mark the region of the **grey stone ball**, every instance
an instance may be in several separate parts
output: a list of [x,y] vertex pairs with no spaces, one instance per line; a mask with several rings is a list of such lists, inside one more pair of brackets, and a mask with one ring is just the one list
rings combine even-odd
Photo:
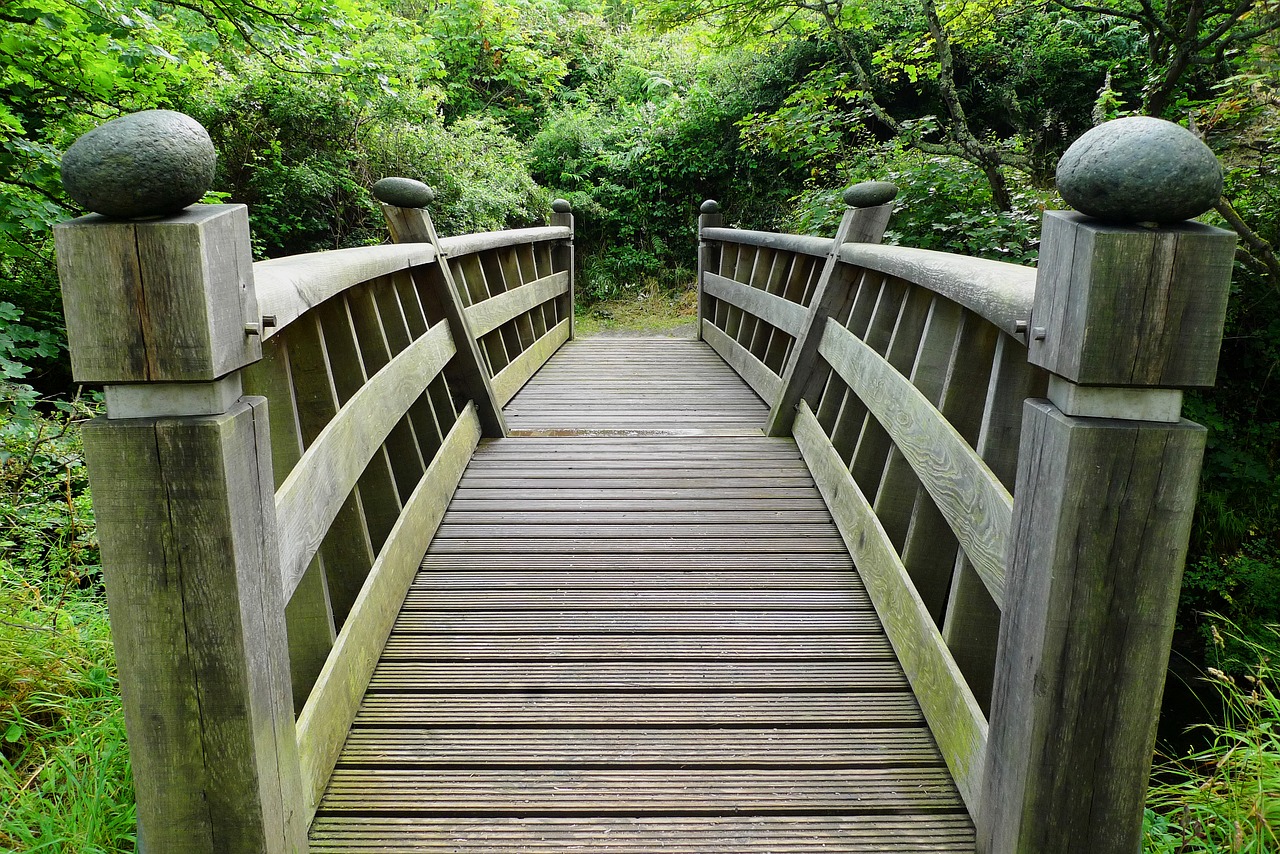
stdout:
[[402,177],[385,177],[376,182],[372,187],[372,193],[378,200],[388,205],[405,208],[426,208],[435,198],[432,188],[420,181]]
[[1212,208],[1222,194],[1223,180],[1220,164],[1210,149],[1189,131],[1171,122],[1150,117],[1129,117],[1108,122],[1085,133],[1071,145],[1057,166],[1056,181],[1064,200],[1082,214],[1102,220],[1120,223],[1155,222],[1177,222],[1193,218]]
[[74,200],[90,211],[121,219],[152,217],[176,212],[200,200],[213,183],[217,155],[206,129],[186,114],[168,110],[148,110],[109,121],[81,136],[66,152],[60,165],[64,189]]
[[700,207],[700,213],[706,215],[715,214],[720,212],[720,205],[715,199],[708,199],[703,202]]
[[852,186],[844,191],[843,200],[847,206],[856,208],[877,207],[888,203],[894,199],[898,192],[898,187],[891,182],[877,181],[865,181]]
[[564,214],[569,213],[573,210],[571,204],[568,200],[561,198],[557,198],[551,202],[551,207],[554,212]]

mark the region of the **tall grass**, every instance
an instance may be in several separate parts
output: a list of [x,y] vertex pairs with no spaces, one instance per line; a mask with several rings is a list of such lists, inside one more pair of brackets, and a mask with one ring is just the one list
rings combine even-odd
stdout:
[[1147,801],[1145,850],[1149,854],[1275,854],[1280,851],[1280,695],[1277,688],[1277,656],[1280,652],[1280,628],[1270,627],[1277,642],[1264,644],[1243,639],[1238,633],[1213,630],[1217,649],[1225,650],[1229,639],[1237,649],[1241,643],[1253,660],[1235,676],[1211,667],[1207,675],[1221,694],[1225,711],[1223,722],[1203,725],[1212,739],[1208,747],[1180,758],[1165,760],[1156,770]]

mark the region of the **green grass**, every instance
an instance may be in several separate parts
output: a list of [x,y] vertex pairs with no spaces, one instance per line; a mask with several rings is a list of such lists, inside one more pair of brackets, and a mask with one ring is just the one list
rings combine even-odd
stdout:
[[88,854],[133,851],[135,813],[131,777],[112,645],[102,596],[78,590],[58,591],[54,600],[10,563],[0,563],[0,702],[0,850]]
[[1208,676],[1221,693],[1226,713],[1223,723],[1204,725],[1212,739],[1210,746],[1181,758],[1166,760],[1156,768],[1148,798],[1145,848],[1146,854],[1273,854],[1280,851],[1280,695],[1277,691],[1277,656],[1280,652],[1280,629],[1271,627],[1276,643],[1262,644],[1244,640],[1235,632],[1214,630],[1215,645],[1220,649],[1244,646],[1254,659],[1249,674],[1236,677],[1212,668]]
[[695,290],[672,292],[649,288],[640,295],[595,303],[578,309],[575,318],[576,334],[580,337],[615,334],[670,336],[694,338],[697,311]]

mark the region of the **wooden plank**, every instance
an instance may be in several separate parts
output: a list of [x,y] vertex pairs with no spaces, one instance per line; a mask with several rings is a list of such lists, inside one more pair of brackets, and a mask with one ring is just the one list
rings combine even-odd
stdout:
[[731,245],[744,245],[757,246],[819,257],[824,257],[831,251],[832,239],[805,235],[796,235],[731,228],[709,227],[702,230],[702,238],[707,241]]
[[728,633],[751,634],[789,633],[838,634],[853,631],[880,631],[880,625],[873,611],[857,612],[848,610],[754,611],[675,610],[657,611],[616,610],[496,612],[431,611],[408,606],[397,621],[397,631],[430,632],[446,634],[475,634],[600,633],[638,635],[685,633],[720,635]]
[[934,815],[924,816],[894,815],[811,817],[807,816],[621,817],[568,818],[564,817],[404,818],[318,818],[313,827],[311,847],[312,854],[353,854],[366,851],[379,840],[399,838],[415,852],[447,854],[491,854],[496,850],[537,854],[558,854],[583,848],[583,840],[590,840],[590,850],[602,854],[653,854],[657,852],[766,854],[906,854],[963,852],[971,854],[974,846],[972,825],[964,815]]
[[325,801],[325,816],[344,811],[376,810],[441,815],[454,813],[507,815],[531,811],[568,813],[588,811],[598,815],[628,815],[639,807],[648,811],[676,809],[685,814],[720,813],[728,810],[760,813],[801,810],[916,811],[960,812],[963,808],[944,769],[809,769],[728,771],[695,769],[677,773],[667,769],[509,771],[484,769],[426,772],[336,768]]
[[891,640],[963,798],[973,813],[978,811],[987,738],[987,722],[950,655],[933,619],[914,589],[901,562],[865,498],[822,431],[807,404],[802,402],[795,421],[795,439],[826,499]]
[[410,499],[375,563],[311,695],[296,724],[306,822],[311,820],[372,672],[423,553],[434,534],[458,480],[480,437],[480,423],[473,404],[469,403]]
[[560,660],[594,661],[606,658],[610,661],[629,660],[697,661],[708,659],[786,660],[839,659],[843,661],[892,658],[892,650],[883,634],[805,635],[670,635],[661,637],[625,636],[621,638],[605,636],[477,635],[452,637],[394,632],[383,652],[383,661],[416,659],[462,661],[537,661]]
[[505,406],[569,337],[569,320],[565,319],[521,354],[498,374],[493,379],[494,394],[500,405]]
[[638,693],[548,692],[520,694],[446,692],[411,695],[395,693],[368,694],[355,724],[362,727],[394,725],[424,727],[471,725],[476,721],[505,726],[544,726],[548,720],[563,726],[733,726],[737,727],[827,725],[854,726],[872,725],[919,726],[924,722],[915,698],[908,692],[686,692]]
[[549,226],[489,232],[480,232],[443,238],[438,241],[443,255],[452,258],[457,258],[464,255],[521,244],[572,239],[572,229],[562,226]]
[[[570,537],[552,538],[511,536],[503,539],[503,548],[512,552],[569,555],[595,553],[619,555],[628,554],[646,554],[656,556],[688,550],[692,547],[690,543],[673,542],[661,537],[615,539],[608,537]],[[758,552],[772,552],[791,555],[814,552],[825,553],[840,552],[842,548],[841,539],[836,536],[798,538],[791,537],[755,538],[745,543],[739,536],[716,539],[705,537],[696,541],[699,547],[711,551],[737,547]],[[433,554],[483,554],[494,552],[493,539],[438,539],[432,544]]]
[[758,288],[712,273],[706,273],[704,289],[708,294],[736,306],[793,336],[798,334],[804,323],[807,313],[804,308],[781,297]]
[[891,658],[887,661],[868,660],[846,663],[807,662],[803,668],[788,662],[704,661],[688,662],[583,662],[521,661],[518,667],[477,667],[469,662],[396,660],[383,658],[378,664],[368,687],[372,691],[407,693],[444,690],[526,691],[559,689],[568,684],[577,690],[624,691],[668,690],[876,691],[907,690],[908,685],[898,664]]
[[767,404],[777,399],[780,390],[782,380],[758,359],[717,327],[705,320],[701,336],[755,391]]
[[360,727],[351,731],[339,766],[423,768],[482,764],[487,767],[580,767],[594,765],[668,767],[747,765],[754,767],[871,767],[902,764],[929,767],[940,763],[931,734],[923,727],[885,728],[776,728],[744,732],[738,729],[516,729],[441,728],[428,730]]
[[480,588],[490,590],[509,588],[530,590],[549,587],[555,589],[570,587],[578,589],[602,588],[657,589],[759,589],[774,585],[782,585],[789,589],[862,589],[861,581],[849,570],[764,572],[756,571],[717,571],[710,568],[693,571],[652,570],[639,572],[545,571],[508,572],[500,570],[484,571],[453,571],[437,570],[421,573],[413,585],[423,589]]
[[1003,601],[1004,565],[1012,513],[1012,498],[981,459],[919,391],[858,338],[834,322],[829,322],[820,346],[820,353],[862,400],[889,433],[944,516],[998,604]]
[[277,505],[282,583],[288,600],[344,501],[387,435],[419,397],[425,385],[441,371],[455,350],[446,324],[439,324],[400,354],[356,392],[311,444],[278,492]]
[[[834,590],[792,590],[781,587],[780,580],[763,589],[714,591],[628,589],[494,590],[490,591],[436,590],[414,584],[404,600],[407,608],[459,611],[468,610],[584,610],[622,608],[678,610],[711,609],[716,610],[799,611],[832,610],[869,607],[869,602],[863,590],[852,587]],[[436,542],[428,552],[437,557]]]
[[478,337],[485,335],[522,314],[530,311],[548,301],[568,292],[569,286],[568,272],[560,272],[529,282],[522,286],[466,308],[466,313],[474,335]]

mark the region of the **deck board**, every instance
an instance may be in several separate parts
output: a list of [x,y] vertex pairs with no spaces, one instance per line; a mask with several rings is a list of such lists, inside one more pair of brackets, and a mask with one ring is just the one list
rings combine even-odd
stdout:
[[760,435],[767,408],[710,349],[693,341],[571,341],[511,402],[505,411],[516,437],[481,443],[405,601],[313,825],[311,850],[320,854],[367,852],[973,852],[973,827],[828,512],[792,442]]

